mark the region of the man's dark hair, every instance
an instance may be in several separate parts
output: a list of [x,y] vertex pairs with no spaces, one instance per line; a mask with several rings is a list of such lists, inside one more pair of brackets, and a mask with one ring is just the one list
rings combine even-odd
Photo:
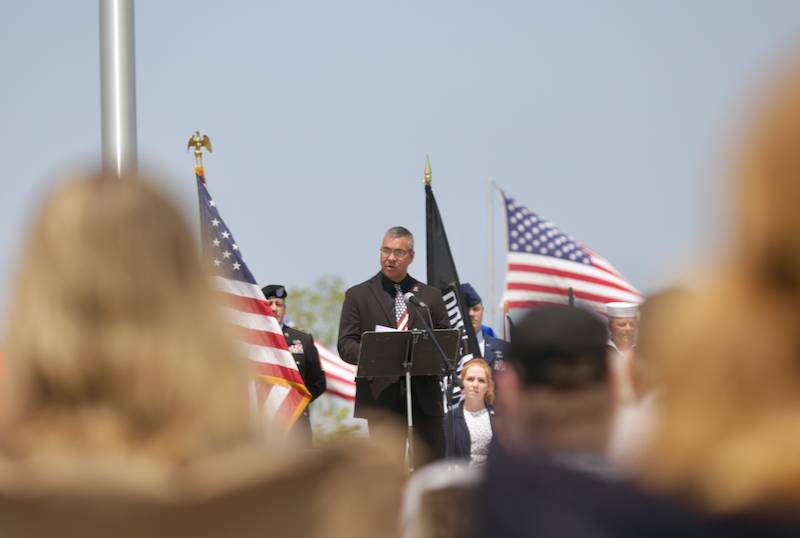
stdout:
[[531,310],[513,330],[509,360],[525,385],[541,385],[563,390],[578,389],[606,381],[608,376],[606,357],[607,331],[604,322],[596,315],[580,308],[574,308],[553,306]]

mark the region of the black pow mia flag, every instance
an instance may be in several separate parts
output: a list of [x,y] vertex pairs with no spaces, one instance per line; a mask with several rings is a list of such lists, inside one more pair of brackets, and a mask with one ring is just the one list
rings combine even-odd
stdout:
[[[428,284],[441,290],[452,328],[464,328],[458,371],[460,372],[463,366],[469,359],[482,357],[475,333],[467,315],[468,311],[462,294],[460,290],[460,282],[438,206],[430,185],[425,185],[426,203],[427,278]],[[461,392],[455,386],[455,392]]]

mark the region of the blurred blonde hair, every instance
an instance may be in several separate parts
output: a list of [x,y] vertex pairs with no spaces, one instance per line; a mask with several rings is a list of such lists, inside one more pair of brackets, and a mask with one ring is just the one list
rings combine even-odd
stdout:
[[245,362],[240,359],[226,330],[195,247],[195,240],[178,210],[155,186],[137,177],[116,178],[100,174],[62,184],[47,197],[23,254],[9,314],[6,363],[0,405],[4,430],[0,437],[8,457],[16,458],[34,457],[43,450],[89,452],[132,453],[180,463],[240,443],[251,436],[252,428],[248,410]]
[[477,366],[483,369],[487,379],[487,391],[484,398],[485,405],[491,405],[494,403],[495,393],[495,387],[492,370],[484,359],[476,358],[468,361],[464,366],[459,376],[462,382],[465,380],[466,374],[468,369],[473,366]]
[[715,284],[699,296],[674,307],[652,348],[663,391],[662,417],[651,444],[644,473],[652,482],[671,491],[685,493],[716,513],[800,508],[800,308],[800,65],[796,65],[774,92],[767,107],[747,138],[738,173],[735,240],[730,254],[715,277]]

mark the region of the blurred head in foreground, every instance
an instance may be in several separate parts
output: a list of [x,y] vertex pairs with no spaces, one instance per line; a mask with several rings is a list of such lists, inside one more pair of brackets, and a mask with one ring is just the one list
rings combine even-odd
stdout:
[[657,355],[661,344],[661,331],[664,324],[674,312],[676,308],[680,307],[693,298],[693,294],[689,290],[675,286],[662,289],[655,293],[648,295],[644,303],[639,307],[640,313],[637,347],[634,359],[632,372],[636,399],[639,400],[657,390],[659,384],[657,368],[652,364],[651,357]]
[[1,441],[9,457],[27,458],[45,450],[136,454],[179,463],[239,444],[252,434],[248,409],[245,368],[225,330],[195,247],[196,241],[178,210],[154,185],[135,177],[116,178],[102,174],[60,184],[49,194],[36,218],[22,257],[9,314],[6,363],[0,406],[4,430]]
[[604,452],[613,402],[609,385],[606,355],[607,330],[604,324],[597,316],[582,309],[555,306],[531,310],[515,328],[509,360],[512,368],[497,377],[499,404],[498,416],[502,416],[501,442],[509,448],[530,448],[550,452]]
[[795,510],[800,506],[800,362],[800,166],[800,64],[795,64],[792,70],[770,94],[765,107],[746,135],[735,173],[734,241],[727,257],[719,264],[712,283],[697,298],[675,308],[652,352],[663,391],[661,426],[655,434],[644,473],[656,484],[671,491],[683,493],[716,512],[738,512],[782,509]]

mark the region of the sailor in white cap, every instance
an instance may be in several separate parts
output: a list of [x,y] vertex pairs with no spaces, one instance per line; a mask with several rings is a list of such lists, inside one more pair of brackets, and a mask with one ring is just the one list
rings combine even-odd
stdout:
[[606,305],[608,320],[609,337],[608,346],[609,365],[618,403],[630,402],[634,397],[633,374],[633,355],[637,337],[639,321],[639,312],[637,303],[619,302],[613,302]]

